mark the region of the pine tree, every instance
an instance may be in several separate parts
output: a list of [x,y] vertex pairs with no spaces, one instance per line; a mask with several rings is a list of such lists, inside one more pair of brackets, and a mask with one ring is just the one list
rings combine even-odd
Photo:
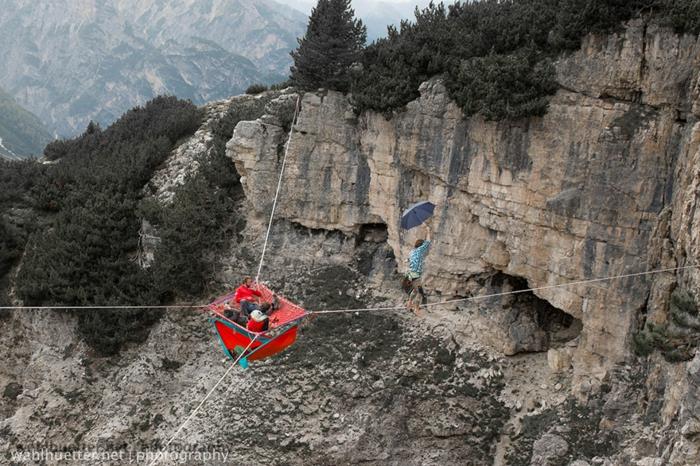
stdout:
[[319,0],[317,5],[312,11],[305,37],[298,39],[299,47],[291,53],[294,60],[290,78],[293,85],[305,90],[314,90],[321,87],[345,92],[349,90],[350,82],[349,70],[352,64],[357,61],[366,41],[366,29],[361,20],[355,19],[350,0]]

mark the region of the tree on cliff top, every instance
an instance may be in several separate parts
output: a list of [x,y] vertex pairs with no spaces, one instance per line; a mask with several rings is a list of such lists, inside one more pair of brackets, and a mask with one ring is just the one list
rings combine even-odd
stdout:
[[305,37],[298,39],[299,47],[291,53],[294,60],[290,77],[293,85],[306,90],[314,90],[321,87],[341,91],[348,91],[350,82],[349,71],[351,65],[357,61],[366,41],[366,29],[361,20],[355,18],[350,0],[319,0],[317,6],[312,10]]

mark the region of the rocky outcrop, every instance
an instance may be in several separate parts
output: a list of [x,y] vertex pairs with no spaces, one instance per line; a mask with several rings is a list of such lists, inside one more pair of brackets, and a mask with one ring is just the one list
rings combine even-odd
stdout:
[[[307,93],[302,97],[301,110],[291,141],[277,215],[308,228],[357,232],[366,224],[387,224],[388,242],[402,265],[417,234],[398,229],[401,211],[416,200],[429,199],[438,206],[434,223],[435,241],[427,263],[426,286],[443,296],[466,295],[470,276],[495,271],[525,279],[536,295],[584,323],[573,361],[577,393],[582,396],[595,389],[610,368],[630,355],[629,339],[643,311],[650,312],[648,299],[655,277],[632,277],[599,283],[551,287],[572,282],[645,271],[654,268],[690,264],[696,256],[700,229],[695,227],[696,173],[700,127],[697,123],[700,49],[697,37],[678,36],[669,31],[633,21],[623,34],[585,40],[582,50],[560,60],[557,67],[562,89],[552,98],[546,116],[513,122],[487,122],[477,116],[465,120],[438,78],[422,84],[420,97],[390,119],[372,112],[355,115],[348,97],[334,92]],[[227,150],[244,177],[243,185],[255,211],[268,213],[287,136],[273,115],[238,125]],[[671,224],[669,237],[663,238],[663,220]],[[679,273],[680,280],[693,280],[694,272]]]
[[233,107],[253,98],[243,96],[210,103],[202,107],[205,115],[203,124],[196,132],[183,143],[175,148],[162,166],[154,174],[144,190],[144,194],[154,196],[159,202],[170,203],[179,187],[183,185],[188,177],[194,176],[198,171],[202,157],[206,156],[217,150],[215,129]]

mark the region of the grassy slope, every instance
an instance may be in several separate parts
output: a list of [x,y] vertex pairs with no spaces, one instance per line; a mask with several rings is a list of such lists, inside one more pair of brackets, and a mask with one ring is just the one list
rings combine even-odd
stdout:
[[[18,105],[11,96],[0,89],[0,136],[4,147],[19,157],[25,157],[41,154],[45,146],[52,138],[50,134],[38,117]],[[8,151],[0,147],[0,156],[11,156]]]

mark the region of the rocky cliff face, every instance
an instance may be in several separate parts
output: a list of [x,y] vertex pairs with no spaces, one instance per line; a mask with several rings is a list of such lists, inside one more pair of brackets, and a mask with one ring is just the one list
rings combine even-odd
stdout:
[[[696,264],[700,243],[697,214],[700,155],[700,45],[697,37],[682,37],[635,22],[620,35],[587,38],[582,50],[558,61],[560,89],[545,116],[506,124],[463,118],[438,79],[423,84],[420,98],[389,118],[373,113],[355,115],[346,96],[331,92],[306,93],[292,138],[286,141],[297,96],[290,92],[235,98],[208,105],[205,125],[176,151],[147,188],[159,201],[167,203],[185,175],[195,172],[203,152],[226,150],[238,170],[244,193],[236,213],[245,224],[218,265],[212,289],[223,289],[256,270],[285,144],[289,142],[288,164],[263,275],[273,287],[311,310],[402,304],[396,280],[417,233],[398,230],[400,211],[416,200],[429,199],[438,205],[432,250],[425,271],[431,301],[535,288],[532,292],[437,306],[420,320],[407,313],[331,315],[306,322],[299,342],[283,356],[254,365],[247,373],[234,373],[175,442],[184,448],[201,447],[229,452],[228,463],[339,464],[685,465],[696,464],[700,449],[700,354],[688,363],[668,364],[661,357],[636,358],[629,341],[644,320],[667,320],[669,295],[675,287],[696,291],[699,277],[695,269],[553,288],[574,281]],[[0,436],[6,457],[34,442],[68,448],[99,445],[120,451],[150,449],[167,440],[227,368],[201,315],[170,311],[142,346],[129,348],[117,359],[97,359],[77,336],[68,315],[27,312],[0,313],[0,349],[13,364],[0,366]],[[252,105],[261,117],[233,125],[224,122],[232,109]]]
[[[357,233],[365,226],[381,224],[387,227],[389,244],[402,265],[417,234],[398,229],[400,214],[411,203],[427,198],[438,206],[434,223],[434,242],[427,263],[426,282],[434,301],[483,291],[474,280],[495,273],[524,280],[537,297],[553,306],[549,314],[562,312],[581,324],[580,335],[570,334],[567,345],[549,350],[552,369],[566,371],[573,364],[573,391],[582,401],[598,394],[616,368],[632,362],[631,338],[646,318],[665,319],[671,289],[678,287],[696,290],[700,276],[697,269],[563,286],[557,285],[659,269],[697,265],[699,233],[697,213],[700,151],[700,42],[696,36],[680,36],[640,21],[631,23],[622,34],[586,38],[581,50],[557,62],[560,90],[552,99],[546,116],[513,122],[487,122],[478,117],[464,119],[458,107],[450,101],[439,78],[422,85],[420,98],[390,118],[374,113],[354,114],[348,97],[334,92],[305,93],[289,149],[288,163],[278,209],[279,216],[308,228]],[[251,205],[261,214],[268,211],[287,135],[278,121],[290,109],[281,102],[262,119],[239,124],[228,147]],[[519,329],[511,321],[492,326],[479,324],[499,321],[483,310],[473,316],[487,341],[503,341],[497,334]],[[677,403],[685,388],[668,391],[662,417],[668,422],[678,411],[691,412]],[[680,369],[652,379],[651,385],[688,387],[688,380]],[[539,339],[536,329],[514,340]],[[507,353],[518,351],[506,342],[497,344]],[[524,350],[543,350],[542,345],[527,343]]]
[[[387,224],[389,243],[403,264],[416,234],[398,229],[400,213],[411,203],[427,198],[438,206],[434,229],[435,242],[428,260],[426,283],[439,296],[468,295],[470,277],[495,271],[525,279],[536,295],[584,323],[573,365],[582,395],[614,365],[629,356],[629,338],[642,312],[648,312],[648,296],[660,277],[634,277],[600,283],[550,287],[566,283],[696,263],[692,249],[694,225],[689,215],[695,202],[694,158],[698,157],[700,45],[696,37],[682,37],[635,22],[623,34],[586,40],[582,50],[558,61],[558,73],[563,89],[552,99],[546,116],[515,122],[488,123],[477,117],[464,119],[438,79],[423,84],[420,98],[389,119],[373,112],[355,116],[347,97],[334,92],[305,94],[292,140],[278,215],[307,227],[354,232],[369,224]],[[270,117],[238,125],[228,148],[244,178],[243,185],[256,210],[264,213],[273,194],[280,153],[287,134]],[[696,272],[685,271],[678,277],[692,279]],[[670,220],[676,228],[663,227]]]

